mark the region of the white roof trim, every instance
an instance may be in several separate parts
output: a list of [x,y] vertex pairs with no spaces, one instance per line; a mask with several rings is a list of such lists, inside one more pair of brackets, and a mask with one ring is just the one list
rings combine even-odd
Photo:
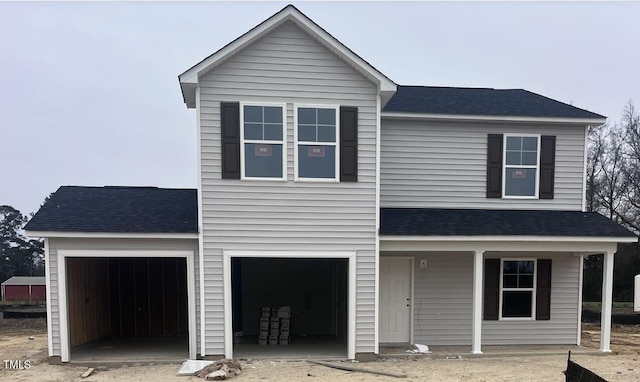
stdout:
[[568,236],[535,236],[513,235],[472,236],[454,235],[432,235],[380,235],[380,241],[388,241],[439,242],[572,242],[595,243],[629,243],[638,242],[638,237],[590,237]]
[[129,233],[125,232],[121,233],[117,232],[71,232],[49,231],[25,231],[25,234],[30,237],[53,238],[126,238],[153,239],[199,239],[198,233]]
[[46,285],[46,281],[45,276],[13,276],[5,281],[0,285],[5,286],[10,286],[19,285],[17,286],[26,285]]
[[555,123],[561,123],[587,125],[597,126],[605,123],[607,118],[573,118],[551,117],[510,116],[469,115],[449,114],[419,113],[407,112],[382,112],[381,116],[385,119],[390,119],[394,118],[401,119],[419,119],[442,120],[496,121],[511,122]]
[[188,107],[195,107],[195,95],[187,94],[197,88],[199,74],[210,70],[226,58],[234,54],[288,20],[292,21],[309,33],[316,36],[319,41],[324,43],[329,49],[342,58],[349,62],[373,82],[377,84],[380,92],[395,92],[398,86],[387,77],[368,63],[323,29],[292,5],[288,5],[280,11],[235,40],[178,76],[185,101]]

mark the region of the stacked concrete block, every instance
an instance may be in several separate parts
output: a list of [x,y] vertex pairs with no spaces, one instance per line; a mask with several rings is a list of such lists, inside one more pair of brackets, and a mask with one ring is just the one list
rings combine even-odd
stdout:
[[278,340],[279,345],[288,345],[290,341],[290,323],[291,311],[290,307],[280,307],[278,310],[278,317],[280,326],[280,330]]
[[260,327],[258,341],[259,344],[264,345],[288,345],[290,341],[290,320],[291,312],[290,307],[278,307],[280,308],[261,307]]
[[258,343],[261,345],[265,345],[268,343],[269,329],[269,325],[271,314],[271,309],[268,307],[262,307],[261,310],[260,325],[259,330]]

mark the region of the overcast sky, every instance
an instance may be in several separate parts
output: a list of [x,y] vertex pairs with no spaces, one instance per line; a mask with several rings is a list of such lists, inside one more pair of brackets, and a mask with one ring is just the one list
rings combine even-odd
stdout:
[[[0,184],[0,204],[10,204],[26,213],[35,212],[45,197],[62,185],[150,185],[166,187],[197,187],[195,111],[184,106],[176,76],[284,7],[288,3],[274,2],[248,3],[68,3],[0,3]],[[422,2],[398,3],[301,3],[296,6],[330,33],[398,84],[473,87],[522,88],[608,116],[610,121],[618,121],[624,106],[631,98],[640,104],[640,3],[503,3],[444,3]]]

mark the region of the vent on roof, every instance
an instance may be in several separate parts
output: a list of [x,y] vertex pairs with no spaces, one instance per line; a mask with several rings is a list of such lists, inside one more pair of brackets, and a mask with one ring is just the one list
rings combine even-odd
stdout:
[[104,188],[109,189],[158,189],[158,187],[156,186],[104,186]]

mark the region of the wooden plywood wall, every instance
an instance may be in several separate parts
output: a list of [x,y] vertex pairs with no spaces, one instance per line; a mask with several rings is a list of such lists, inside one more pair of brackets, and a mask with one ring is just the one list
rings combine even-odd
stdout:
[[104,271],[109,266],[108,259],[67,258],[67,293],[69,314],[70,346],[73,347],[107,337],[111,336],[111,324],[104,318],[110,316],[110,289],[109,274]]
[[122,259],[112,259],[109,265],[109,271],[111,282],[111,328],[113,335],[126,337],[137,336],[180,336],[188,334],[187,296],[186,289],[186,261],[182,258],[124,258]]

